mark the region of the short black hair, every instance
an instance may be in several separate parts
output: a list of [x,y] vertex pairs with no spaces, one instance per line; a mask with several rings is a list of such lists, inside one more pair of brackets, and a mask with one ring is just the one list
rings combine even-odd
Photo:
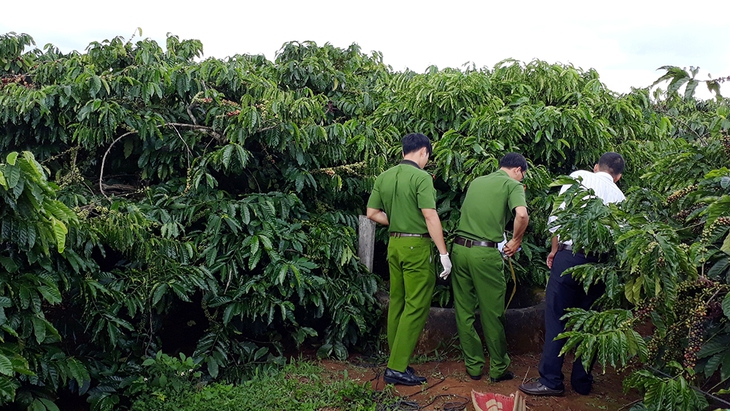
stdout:
[[410,133],[403,137],[402,142],[402,147],[403,155],[407,155],[424,147],[426,147],[429,155],[433,154],[432,153],[432,146],[430,141],[428,137],[422,134],[418,133]]
[[623,173],[625,167],[625,163],[624,159],[620,154],[613,152],[605,152],[600,158],[598,162],[599,170],[607,172],[613,176],[617,176]]
[[501,158],[499,162],[499,168],[509,168],[520,167],[521,171],[527,171],[528,165],[524,156],[518,153],[510,152],[512,153],[508,153]]

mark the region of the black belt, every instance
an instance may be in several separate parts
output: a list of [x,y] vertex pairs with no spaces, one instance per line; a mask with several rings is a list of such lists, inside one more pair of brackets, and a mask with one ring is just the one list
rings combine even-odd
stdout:
[[[558,251],[566,250],[567,251],[573,251],[574,249],[572,245],[573,244],[559,243],[558,247]],[[581,249],[577,249],[576,253],[587,255],[586,250],[583,248],[579,248]]]
[[560,243],[559,243],[558,247],[558,251],[564,251],[562,250],[572,251],[573,249],[572,244]]
[[456,236],[453,243],[469,248],[477,246],[486,247],[497,248],[497,243],[490,241],[479,241],[468,239],[462,237]]
[[389,237],[415,237],[430,238],[430,235],[427,233],[423,234],[403,233],[395,232],[391,232]]

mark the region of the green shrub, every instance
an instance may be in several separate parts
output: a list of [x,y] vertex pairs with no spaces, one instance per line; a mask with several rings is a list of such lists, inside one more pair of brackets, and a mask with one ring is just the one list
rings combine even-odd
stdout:
[[[346,370],[343,378],[328,378],[325,370],[318,366],[308,363],[293,363],[272,374],[261,373],[251,380],[238,385],[222,384],[201,385],[189,380],[181,386],[176,387],[168,383],[162,387],[158,382],[153,388],[132,393],[137,397],[131,410],[138,411],[251,411],[267,410],[316,411],[325,408],[349,410],[375,410],[376,404],[373,398],[373,391],[368,387],[368,383],[359,383],[348,379]],[[185,361],[166,361],[164,367],[155,366],[156,376],[146,377],[158,380],[164,376],[175,375]]]

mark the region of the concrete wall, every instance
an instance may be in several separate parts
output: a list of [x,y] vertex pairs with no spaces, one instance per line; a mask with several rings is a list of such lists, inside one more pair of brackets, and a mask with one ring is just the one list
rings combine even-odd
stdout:
[[[544,313],[545,305],[543,301],[535,305],[524,308],[508,309],[505,315],[505,331],[510,353],[517,355],[527,353],[541,353],[544,341]],[[415,354],[427,354],[449,343],[457,334],[456,323],[454,309],[432,307],[422,333],[416,347]],[[388,295],[383,293],[379,296],[379,300],[383,306],[384,317],[387,313]],[[478,313],[477,312],[476,323],[476,330],[483,335]]]

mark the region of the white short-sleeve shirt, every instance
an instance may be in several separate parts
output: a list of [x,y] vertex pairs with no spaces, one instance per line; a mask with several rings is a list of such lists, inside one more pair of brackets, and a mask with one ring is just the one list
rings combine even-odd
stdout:
[[[625,200],[625,196],[615,183],[612,176],[608,173],[600,171],[596,172],[592,172],[583,170],[577,170],[569,175],[575,179],[582,178],[581,185],[589,189],[593,189],[597,197],[603,200],[604,204],[617,203]],[[560,194],[564,194],[571,185],[563,185],[560,190]],[[558,218],[550,215],[548,223],[550,224]],[[558,227],[550,227],[550,231],[554,233]],[[572,245],[572,241],[568,240],[563,243]],[[564,207],[563,203],[560,207]]]

